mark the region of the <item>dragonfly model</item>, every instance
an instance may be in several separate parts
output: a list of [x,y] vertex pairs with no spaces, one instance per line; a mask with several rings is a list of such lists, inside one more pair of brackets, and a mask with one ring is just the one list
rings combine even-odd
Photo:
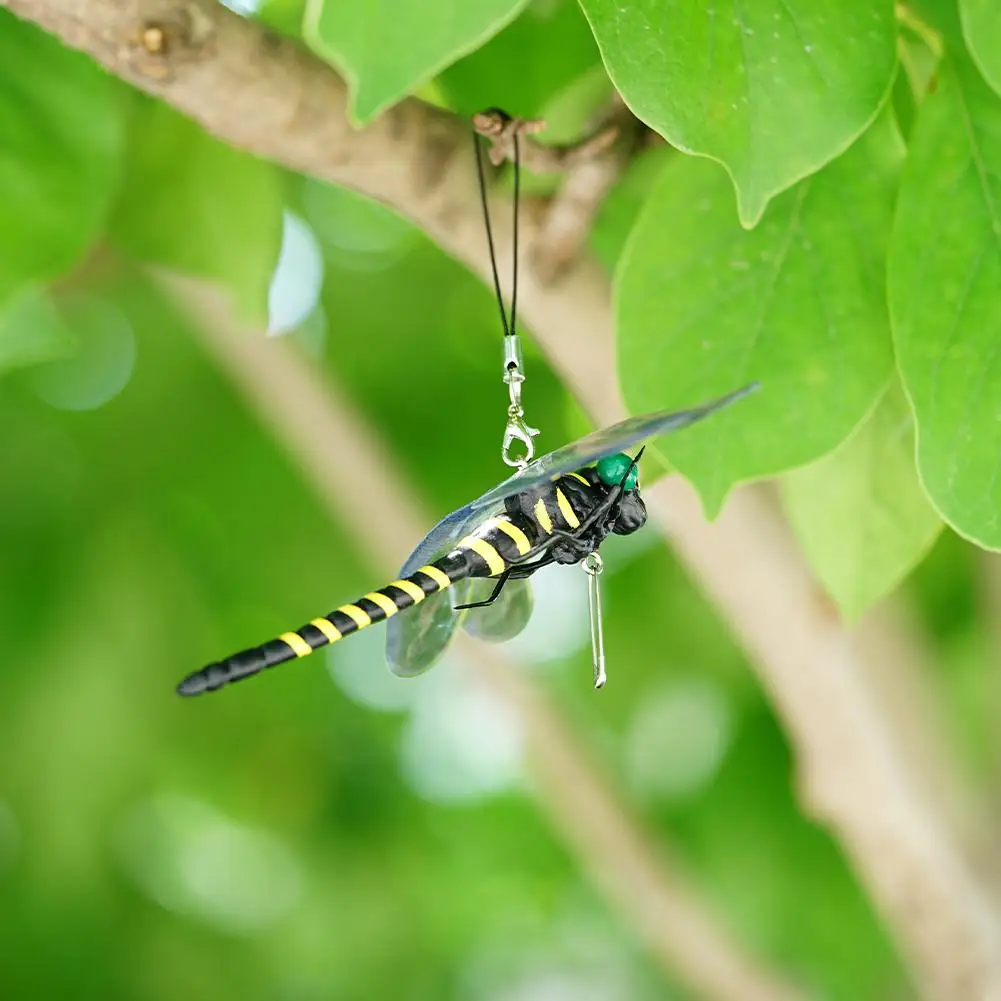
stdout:
[[[300,658],[383,620],[388,620],[387,661],[394,674],[410,677],[423,673],[442,655],[460,621],[469,633],[498,642],[513,637],[524,627],[532,610],[528,578],[546,565],[585,563],[594,559],[608,534],[629,535],[646,522],[646,510],[639,490],[637,464],[624,450],[659,435],[683,429],[747,395],[757,384],[751,384],[719,399],[691,409],[633,417],[583,437],[532,462],[468,504],[444,517],[418,544],[394,581],[268,642],[234,654],[186,677],[177,688],[181,695],[189,696],[211,691],[280,664]],[[599,642],[595,648],[596,685],[604,680],[599,674]],[[596,618],[592,607],[592,641]]]

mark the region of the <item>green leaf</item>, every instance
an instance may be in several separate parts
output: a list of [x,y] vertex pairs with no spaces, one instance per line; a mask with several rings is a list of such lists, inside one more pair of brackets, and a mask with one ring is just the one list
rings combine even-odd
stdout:
[[[600,56],[589,27],[575,0],[558,0],[556,4],[532,5],[484,45],[445,69],[438,79],[439,87],[453,109],[465,116],[492,107],[500,107],[512,114],[524,117],[540,117],[555,92],[562,90],[593,67],[601,65]],[[539,138],[546,142],[550,137],[548,128]]]
[[76,340],[58,312],[45,289],[37,286],[27,286],[14,298],[0,316],[0,373],[68,356],[73,352]]
[[771,197],[815,171],[843,151],[871,124],[889,91],[894,77],[896,35],[892,0],[845,0],[837,5],[809,0],[716,0],[709,4],[667,0],[581,0],[613,81],[634,113],[679,149],[715,159],[724,165],[736,185],[740,218],[745,226],[756,225]]
[[963,35],[970,53],[983,76],[996,92],[1001,93],[1001,7],[996,0],[961,0],[960,7]]
[[914,461],[913,419],[900,385],[896,380],[868,419],[847,442],[830,455],[783,478],[782,491],[786,512],[812,567],[847,621],[856,620],[868,607],[891,591],[925,555],[943,525],[921,488]]
[[723,394],[757,378],[762,392],[694,427],[662,439],[668,460],[695,483],[711,517],[736,482],[777,473],[820,457],[843,441],[870,410],[889,378],[892,362],[883,283],[885,253],[903,144],[887,112],[851,150],[820,173],[775,200],[758,228],[743,231],[730,213],[728,184],[721,170],[705,160],[677,156],[664,171],[621,257],[617,277],[620,376],[633,412],[687,406]]
[[281,177],[275,167],[212,138],[199,126],[162,103],[143,98],[138,101],[131,125],[128,169],[112,226],[112,240],[132,257],[224,283],[230,287],[239,305],[256,316],[265,315],[269,283],[276,263],[281,240],[283,198]]
[[51,279],[69,269],[86,251],[101,231],[118,180],[122,138],[120,91],[112,80],[89,59],[33,26],[0,9],[0,226],[5,252],[0,255],[0,305],[26,286]]
[[[341,0],[308,0],[303,32],[308,45],[345,75],[351,95],[351,114],[358,124],[365,124],[459,58],[471,52],[515,18],[528,0],[437,0],[432,4],[421,0],[359,0],[350,4]],[[509,72],[520,73],[522,68],[514,65]]]
[[918,432],[918,466],[926,489],[942,516],[962,534],[990,547],[1001,548],[1001,362],[1001,296],[1001,99],[985,85],[974,67],[961,54],[953,53],[941,63],[938,88],[920,105],[901,185],[889,260],[889,297],[898,365],[916,416]]

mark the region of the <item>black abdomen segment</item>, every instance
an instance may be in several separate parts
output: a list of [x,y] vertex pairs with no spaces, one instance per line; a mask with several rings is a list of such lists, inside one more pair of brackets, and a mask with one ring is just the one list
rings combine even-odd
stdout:
[[262,645],[242,651],[191,674],[176,687],[181,696],[191,696],[214,690],[285,662],[307,656],[315,650],[387,618],[454,584],[469,574],[470,565],[464,554],[459,558],[447,557],[421,568],[409,577],[396,581],[384,588],[367,594],[353,603],[341,606],[326,616],[314,619],[296,631],[286,633]]

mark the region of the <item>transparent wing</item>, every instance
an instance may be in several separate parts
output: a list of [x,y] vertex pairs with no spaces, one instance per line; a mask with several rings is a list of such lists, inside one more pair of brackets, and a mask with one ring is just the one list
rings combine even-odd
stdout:
[[391,672],[400,677],[415,677],[425,672],[440,659],[450,642],[457,626],[461,623],[466,632],[480,639],[496,642],[504,642],[519,634],[527,625],[533,610],[532,590],[528,580],[508,581],[495,602],[483,608],[455,610],[453,606],[486,599],[497,583],[493,579],[480,578],[461,581],[452,588],[431,596],[419,605],[391,619],[388,624],[386,655]]
[[588,465],[608,455],[623,451],[644,440],[687,427],[740,399],[758,388],[759,383],[752,383],[721,398],[688,410],[673,412],[664,411],[628,418],[616,424],[589,434],[536,460],[466,506],[473,512],[496,505],[511,495],[552,480]]
[[[423,566],[445,554],[453,548],[455,544],[467,535],[473,526],[484,521],[492,515],[480,507],[474,507],[475,501],[443,517],[426,535],[407,558],[400,571],[400,577],[410,576]],[[502,500],[495,505],[498,513],[504,505]]]
[[[504,642],[519,634],[527,624],[533,611],[533,598],[531,586],[528,580],[508,580],[495,601],[485,607],[465,610],[459,613],[464,630],[477,638],[494,642]],[[495,579],[481,578],[468,581],[468,597],[463,599],[463,603],[485,600],[496,585]]]
[[[441,657],[464,613],[453,611],[453,605],[484,599],[491,591],[477,591],[474,597],[470,597],[483,581],[461,581],[451,588],[428,597],[419,604],[396,615],[387,622],[386,659],[391,672],[402,677],[412,677],[424,673]],[[503,505],[502,501],[493,509],[475,511],[468,504],[441,519],[421,541],[407,559],[400,571],[399,577],[407,577],[450,550],[477,525],[500,511]],[[496,582],[489,581],[491,590]],[[469,612],[486,611],[478,609]]]
[[400,677],[413,677],[424,673],[440,658],[451,640],[461,614],[453,611],[453,600],[456,604],[465,602],[469,582],[463,580],[450,589],[431,595],[418,605],[391,618],[387,624],[386,659],[391,672]]

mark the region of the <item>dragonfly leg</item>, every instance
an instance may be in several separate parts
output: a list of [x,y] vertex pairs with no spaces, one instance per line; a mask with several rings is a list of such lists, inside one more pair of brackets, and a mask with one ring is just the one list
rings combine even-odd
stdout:
[[555,528],[552,531],[552,535],[556,538],[562,539],[572,546],[578,546],[580,542],[580,538],[582,531],[592,527],[589,525],[582,525],[580,530],[573,532],[569,532]]
[[519,564],[514,564],[508,567],[499,576],[492,592],[488,598],[481,601],[454,606],[455,611],[466,609],[485,607],[493,603],[499,596],[508,580],[518,580],[527,578],[540,569],[555,562],[555,557],[548,553],[531,563]]
[[569,533],[555,528],[552,533],[557,540],[552,547],[553,559],[565,564],[575,564],[595,550],[595,541],[582,538],[580,532]]
[[517,564],[510,568],[510,575],[509,579],[515,580],[528,578],[538,570],[557,561],[552,553],[546,553],[545,555],[529,563]]
[[456,611],[465,609],[485,607],[493,603],[499,596],[503,588],[507,581],[512,575],[514,567],[509,567],[501,573],[497,579],[496,585],[488,598],[481,601],[457,605],[453,607]]

